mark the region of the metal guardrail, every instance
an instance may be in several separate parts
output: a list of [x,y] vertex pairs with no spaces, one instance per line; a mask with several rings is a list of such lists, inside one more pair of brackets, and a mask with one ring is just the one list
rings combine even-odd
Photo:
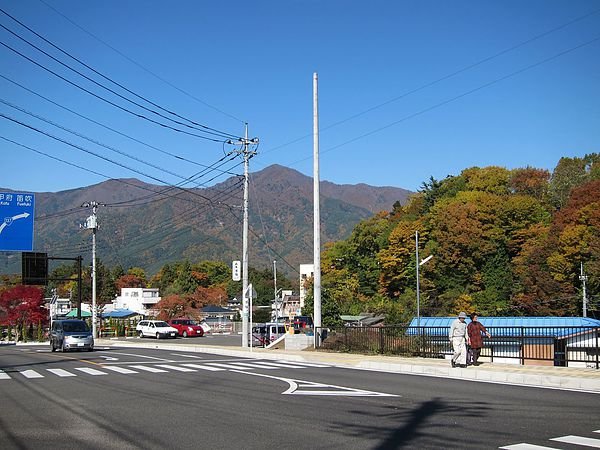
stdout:
[[[481,352],[480,360],[520,364],[545,365],[600,368],[600,327],[527,327],[512,326],[508,327],[488,327],[491,338],[484,337],[484,346]],[[316,331],[319,335],[317,350],[330,350],[357,353],[398,355],[431,358],[446,358],[453,353],[452,346],[448,337],[449,327],[441,327],[382,326],[384,327],[343,327],[333,328],[319,327]]]

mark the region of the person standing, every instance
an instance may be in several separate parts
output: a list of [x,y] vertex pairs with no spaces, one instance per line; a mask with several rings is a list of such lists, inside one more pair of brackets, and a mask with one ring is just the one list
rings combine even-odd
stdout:
[[470,343],[467,331],[467,325],[465,322],[466,317],[467,317],[465,312],[460,312],[457,319],[452,324],[450,328],[449,337],[454,352],[451,361],[452,367],[466,367],[466,360],[467,354],[466,345]]
[[491,335],[486,329],[478,320],[478,314],[471,314],[471,321],[467,327],[467,331],[470,342],[470,346],[472,350],[472,364],[476,366],[479,365],[478,360],[481,350],[483,346],[483,335],[485,335],[490,339]]

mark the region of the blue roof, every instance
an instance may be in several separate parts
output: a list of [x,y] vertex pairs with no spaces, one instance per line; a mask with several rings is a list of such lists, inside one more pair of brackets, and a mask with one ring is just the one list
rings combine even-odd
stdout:
[[119,310],[115,310],[108,312],[102,314],[102,317],[107,318],[123,318],[135,315],[138,315],[138,313],[134,311],[132,311],[128,309],[117,309]]
[[[486,327],[587,327],[600,327],[600,320],[581,317],[488,317],[478,316],[478,320]],[[449,327],[456,317],[420,317],[420,327]],[[417,327],[417,319],[416,317],[411,320],[410,327]],[[471,320],[467,318],[467,324]]]
[[208,305],[202,308],[201,307],[201,312],[206,313],[234,313],[235,311],[215,305]]

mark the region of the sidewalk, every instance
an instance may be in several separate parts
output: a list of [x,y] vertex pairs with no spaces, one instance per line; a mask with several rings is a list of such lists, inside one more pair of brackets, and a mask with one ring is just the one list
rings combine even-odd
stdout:
[[180,345],[166,341],[144,341],[133,338],[125,340],[98,339],[95,345],[161,349],[194,353],[209,353],[235,357],[256,357],[260,358],[302,362],[313,362],[324,363],[338,367],[346,367],[358,369],[382,371],[405,374],[449,378],[469,381],[499,383],[527,386],[581,391],[600,394],[600,370],[595,369],[543,366],[525,366],[509,364],[485,363],[477,367],[459,368],[452,368],[449,361],[441,359],[415,358],[393,356],[367,355],[309,350],[267,350],[263,348],[248,348],[205,345]]

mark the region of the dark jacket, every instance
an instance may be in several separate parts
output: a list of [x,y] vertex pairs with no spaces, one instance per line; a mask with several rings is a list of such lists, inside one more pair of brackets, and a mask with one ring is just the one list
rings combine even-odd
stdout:
[[478,321],[476,322],[473,321],[468,324],[467,328],[467,332],[469,336],[470,342],[470,346],[473,348],[483,348],[483,335],[488,332],[485,327]]

